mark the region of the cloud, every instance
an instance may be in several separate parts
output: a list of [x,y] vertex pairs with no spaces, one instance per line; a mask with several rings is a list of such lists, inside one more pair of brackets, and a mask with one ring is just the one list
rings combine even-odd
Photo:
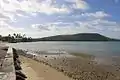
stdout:
[[0,34],[7,35],[11,33],[17,33],[15,32],[20,33],[18,32],[22,33],[24,29],[25,28],[19,27],[18,28],[16,27],[10,26],[9,24],[4,21],[0,21]]
[[1,20],[0,23],[0,28],[3,27],[7,27],[9,25],[7,23]]
[[[38,24],[32,28],[36,28],[39,32],[39,30],[43,30],[52,31],[58,33],[58,32],[62,34],[66,33],[69,34],[67,33],[72,33],[87,32],[92,32],[96,31],[94,32],[101,31],[112,31],[116,32],[114,31],[120,31],[116,29],[119,29],[120,24],[116,23],[118,22],[107,20],[106,17],[108,17],[112,16],[102,11],[96,11],[98,12],[90,13],[86,13],[78,15],[70,16],[65,17],[67,16],[63,17],[65,18],[60,18],[59,21],[52,22],[50,23]],[[76,19],[77,16],[79,19],[85,17],[85,19],[77,20]],[[69,21],[64,21],[66,19]],[[71,21],[72,20],[74,21]]]
[[75,23],[71,23],[67,22],[69,23],[61,22],[53,22],[51,23],[37,24],[32,24],[31,27],[32,29],[38,31],[38,32],[45,31],[56,32],[62,30],[60,31],[64,30],[62,31],[67,30],[65,31],[69,30],[66,28],[72,29],[70,30],[75,30],[70,28],[75,28],[76,27]]
[[79,24],[80,28],[81,26],[86,27],[90,29],[92,29],[100,31],[116,31],[113,29],[119,29],[120,24],[117,23],[113,21],[110,21],[102,19],[94,19],[96,20],[89,21],[79,22],[81,21],[76,22]]
[[24,17],[28,18],[30,17],[25,15],[18,13],[15,14],[20,17]]
[[94,13],[83,13],[79,16],[85,17],[89,17],[98,18],[102,18],[109,17],[111,16],[103,11],[98,11]]
[[[0,28],[1,30],[5,28],[6,29],[10,30],[11,31],[17,31],[15,32],[25,29],[23,28],[19,28],[11,26],[7,23],[4,21],[0,21]],[[6,33],[6,30],[5,31]]]
[[72,3],[72,8],[77,9],[86,10],[90,8],[90,7],[86,1],[84,0],[64,0],[71,3]]
[[66,27],[67,26],[72,27],[70,26],[75,26],[74,21],[73,23],[69,22],[52,22],[54,23],[49,23],[50,26],[56,26],[61,28],[62,27]]
[[53,0],[46,0],[39,2],[41,1],[35,0],[24,0],[20,1],[16,0],[6,0],[8,2],[5,2],[5,0],[2,0],[0,2],[1,7],[0,5],[1,9],[3,9],[5,11],[12,12],[16,12],[18,10],[25,11],[27,13],[40,12],[48,14],[59,13],[66,13],[70,11],[63,5],[60,5],[62,6],[58,8],[57,6],[53,5],[52,4]]
[[[59,3],[56,2],[56,0],[39,0],[41,1],[37,0],[20,0],[22,1],[18,0],[0,0],[0,7],[3,11],[7,12],[5,11],[10,12],[16,12],[18,10],[23,11],[27,13],[34,13],[38,12],[47,14],[62,13],[69,13],[71,11],[70,8],[79,9],[83,9],[81,10],[87,9],[89,8],[88,4],[86,4],[88,3],[82,0],[76,0],[72,1],[70,5],[70,6],[68,6],[64,3],[58,6]],[[69,0],[66,0],[66,2],[70,2]],[[70,7],[71,5],[73,7]]]
[[48,26],[49,25],[37,24],[33,24],[31,27],[36,30],[41,31],[46,30],[44,31],[49,31],[50,30]]
[[[69,8],[65,5],[63,3],[62,5],[58,7],[56,3],[55,4],[55,0],[40,0],[42,1],[36,0],[0,0],[0,20],[6,20],[8,22],[12,22],[12,23],[17,21],[17,19],[18,21],[20,17],[24,18],[28,18],[32,16],[33,16],[34,17],[38,15],[39,13],[43,13],[48,15],[55,14],[65,14],[70,12]],[[27,16],[30,15],[31,15],[31,16]]]
[[15,22],[16,21],[15,14],[11,12],[6,12],[1,9],[0,10],[0,16],[3,16],[1,17],[0,18],[1,19],[6,21]]
[[97,11],[95,12],[87,12],[81,13],[77,13],[70,15],[64,15],[66,16],[62,15],[64,16],[59,16],[58,19],[58,21],[65,22],[71,22],[71,23],[75,21],[86,21],[98,19],[105,19],[113,17],[107,13],[106,13],[103,11]]
[[[79,10],[83,9],[82,10],[87,8],[88,6],[88,5],[85,1],[81,0],[77,0],[73,1],[68,5],[70,5],[69,7],[66,3],[67,2],[71,2],[68,0],[65,2],[65,1],[66,0],[62,0],[64,3],[63,3],[59,5],[59,3],[55,0],[0,0],[0,16],[3,16],[1,17],[3,18],[0,17],[0,21],[1,19],[3,20],[7,20],[5,21],[13,23],[18,22],[16,21],[20,19],[18,18],[28,18],[32,17],[31,16],[35,17],[38,15],[40,14],[38,13],[43,13],[48,15],[55,14],[67,14],[71,12],[75,9],[81,9]],[[32,15],[30,16],[27,15]]]
[[84,9],[82,10],[87,9],[89,8],[89,7],[87,3],[85,1],[81,0],[75,0],[76,2],[75,1],[76,5],[75,3],[75,8],[80,9]]

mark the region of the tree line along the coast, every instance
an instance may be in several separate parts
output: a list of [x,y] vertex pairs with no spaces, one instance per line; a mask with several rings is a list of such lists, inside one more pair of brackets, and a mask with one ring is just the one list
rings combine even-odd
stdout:
[[13,33],[15,34],[8,34],[8,36],[4,36],[0,35],[0,40],[4,42],[14,43],[21,42],[31,42],[32,40],[32,38],[30,37],[28,37],[24,34],[19,34]]

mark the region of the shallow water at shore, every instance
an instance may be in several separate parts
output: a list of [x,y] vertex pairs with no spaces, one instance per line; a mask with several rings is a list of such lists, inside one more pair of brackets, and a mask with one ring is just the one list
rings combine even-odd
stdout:
[[42,42],[37,42],[21,43],[11,43],[6,45],[9,45],[16,48],[24,50],[30,51],[29,53],[33,54],[34,53],[38,53],[36,54],[43,53],[49,53],[51,56],[51,54],[64,53],[85,53],[90,54],[96,56],[96,59],[95,60],[100,63],[110,64],[114,63],[118,63],[118,59],[117,58],[113,60],[113,57],[117,56],[118,58],[120,55],[120,42],[69,42],[71,41],[67,42],[62,42],[64,41],[59,42],[53,41],[54,42],[46,41],[40,41]]
[[42,51],[62,51],[60,50],[70,52],[85,53],[97,55],[112,55],[116,56],[120,55],[120,42],[69,42],[71,41],[67,42],[69,41],[65,42],[63,41],[59,42],[53,41],[52,42],[48,41],[43,41],[39,42],[35,42],[21,43],[11,43],[7,45],[9,45],[17,48],[26,49],[37,51],[39,50]]

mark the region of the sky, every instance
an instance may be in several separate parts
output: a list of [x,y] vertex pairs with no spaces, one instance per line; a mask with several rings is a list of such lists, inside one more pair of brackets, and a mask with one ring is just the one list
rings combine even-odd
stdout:
[[6,35],[16,33],[20,33],[25,34],[34,38],[38,37],[42,37],[58,35],[70,34],[83,33],[99,33],[106,36],[114,38],[119,38],[120,40],[120,0],[0,0],[0,35]]

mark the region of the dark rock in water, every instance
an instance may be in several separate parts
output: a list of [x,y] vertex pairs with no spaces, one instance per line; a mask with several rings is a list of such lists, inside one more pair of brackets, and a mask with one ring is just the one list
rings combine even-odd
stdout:
[[25,78],[19,75],[16,75],[16,80],[25,80]]
[[23,77],[23,78],[27,78],[28,77],[19,70],[16,70],[16,75],[19,75]]

